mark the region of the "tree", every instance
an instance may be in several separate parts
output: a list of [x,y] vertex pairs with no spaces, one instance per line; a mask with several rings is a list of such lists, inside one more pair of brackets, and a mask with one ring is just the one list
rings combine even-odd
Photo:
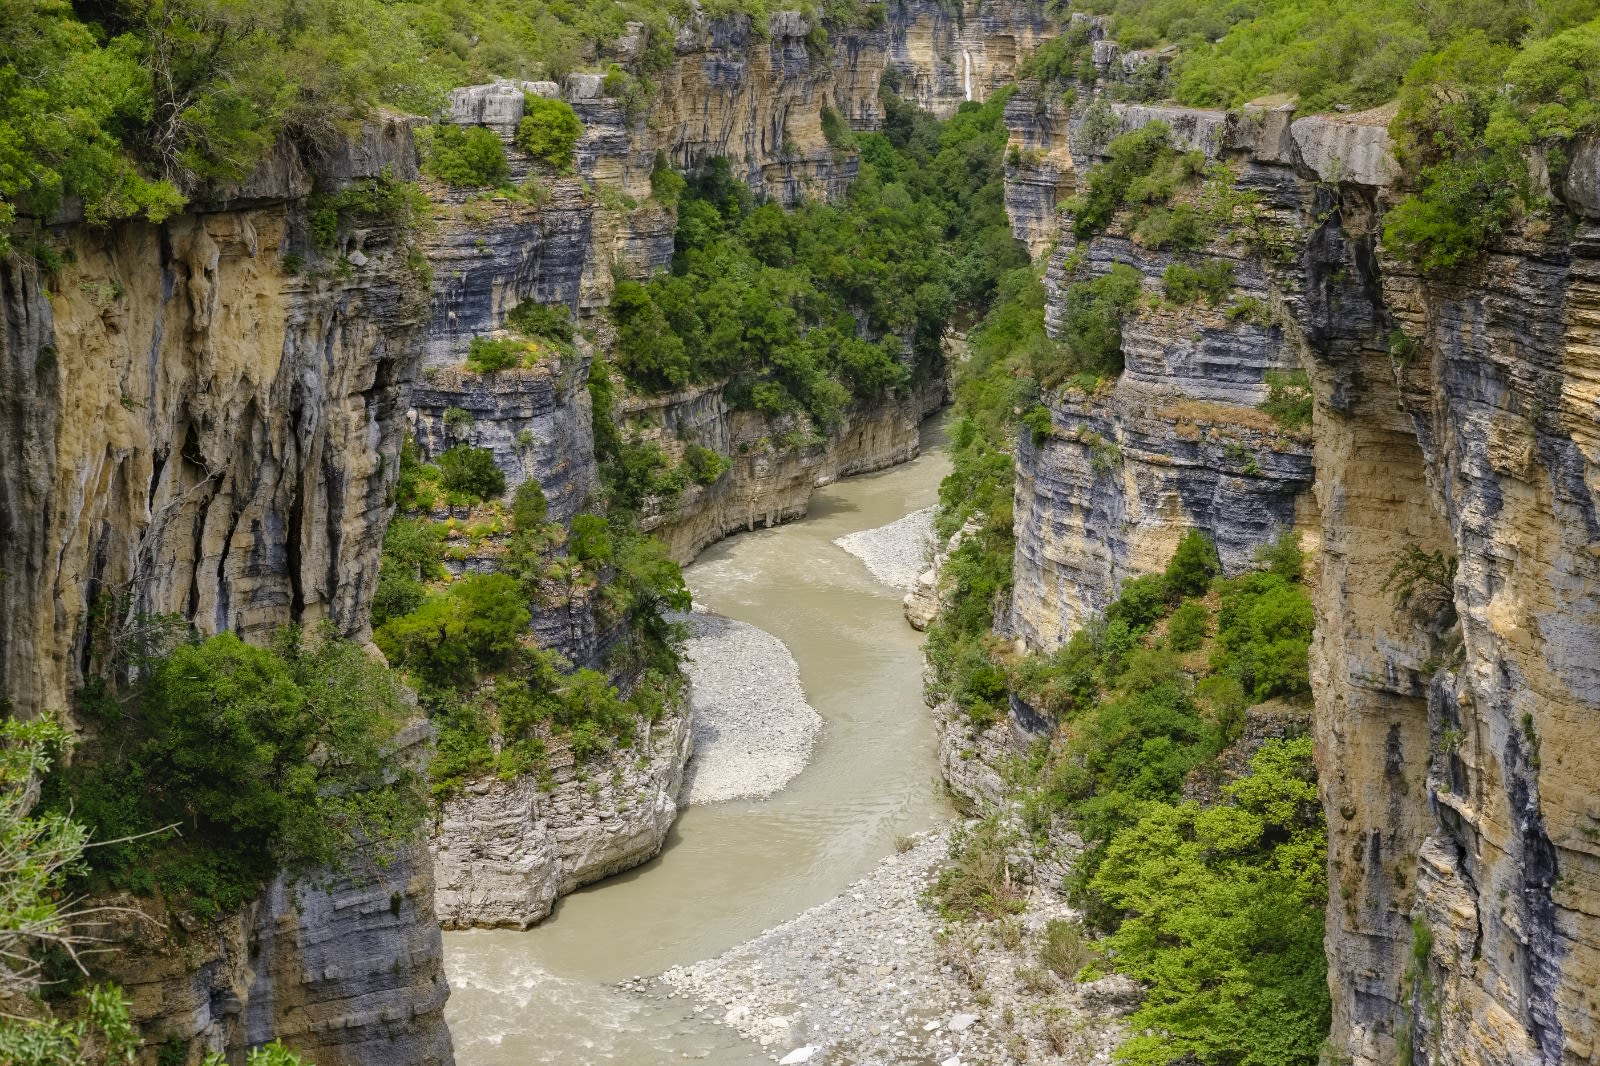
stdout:
[[1221,569],[1215,545],[1207,534],[1197,529],[1190,529],[1181,539],[1164,573],[1167,601],[1175,605],[1185,597],[1204,595],[1212,579]]
[[498,497],[505,493],[505,478],[495,461],[493,453],[489,449],[462,444],[454,446],[440,455],[438,462],[442,483],[447,491],[460,493],[482,500]]
[[1201,1063],[1258,1066],[1315,1063],[1330,1019],[1322,938],[1326,900],[1326,830],[1320,813],[1310,738],[1268,741],[1251,759],[1249,775],[1223,789],[1230,803],[1206,809],[1192,803],[1149,803],[1140,808],[1137,822],[1110,841],[1091,887],[1122,920],[1103,944],[1118,969],[1148,986],[1147,997],[1129,1022],[1136,1035],[1120,1048],[1122,1060],[1142,1066],[1162,1066],[1189,1053]]
[[561,170],[571,169],[574,162],[576,144],[583,134],[583,126],[570,105],[558,99],[549,99],[533,94],[526,94],[524,116],[519,124],[515,138],[516,146],[540,162]]

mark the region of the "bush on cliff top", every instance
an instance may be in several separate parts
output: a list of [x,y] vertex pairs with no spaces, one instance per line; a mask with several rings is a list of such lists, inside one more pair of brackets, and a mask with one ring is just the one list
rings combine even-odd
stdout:
[[461,187],[499,186],[509,179],[510,173],[503,146],[498,135],[484,127],[465,128],[447,123],[420,128],[416,133],[424,172],[449,185]]
[[525,96],[525,111],[515,135],[515,145],[539,162],[563,171],[570,170],[574,165],[576,144],[583,134],[583,126],[570,105],[560,99],[551,99],[530,93]]
[[[416,775],[393,759],[393,742],[412,711],[395,676],[356,646],[325,631],[283,631],[270,647],[249,646],[231,633],[181,644],[147,664],[146,681],[129,693],[100,692],[84,707],[101,732],[92,752],[58,773],[45,793],[49,809],[71,810],[101,842],[133,837],[87,853],[93,881],[146,894],[158,892],[206,917],[229,910],[248,900],[280,868],[342,867],[380,857],[397,842],[412,839],[422,815]],[[139,836],[174,825],[178,831]]]

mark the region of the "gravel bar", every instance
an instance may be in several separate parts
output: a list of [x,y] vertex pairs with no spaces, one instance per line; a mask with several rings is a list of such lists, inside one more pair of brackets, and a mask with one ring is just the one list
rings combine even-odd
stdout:
[[[908,850],[884,859],[873,872],[838,896],[712,960],[671,968],[659,978],[672,997],[697,1002],[701,1013],[758,1042],[775,1062],[816,1066],[859,1064],[965,1066],[1050,1062],[1085,1066],[1108,1063],[1122,1030],[1119,1019],[1137,998],[1137,987],[1117,976],[1081,986],[1041,972],[1034,953],[1048,919],[1073,915],[1054,893],[1041,893],[1014,922],[1020,934],[1005,938],[995,923],[947,925],[923,898],[949,852],[949,829],[920,834]],[[640,981],[624,984],[649,995],[653,985]]]
[[936,507],[928,507],[910,513],[900,519],[880,527],[851,533],[835,539],[833,543],[863,561],[874,577],[882,583],[903,591],[909,591],[916,585],[918,577],[929,568],[934,541],[934,519]]
[[800,682],[798,665],[782,641],[754,625],[698,611],[675,616],[689,627],[687,672],[691,683],[694,749],[682,795],[687,804],[703,804],[767,796],[781,789],[807,765],[824,720],[808,703]]

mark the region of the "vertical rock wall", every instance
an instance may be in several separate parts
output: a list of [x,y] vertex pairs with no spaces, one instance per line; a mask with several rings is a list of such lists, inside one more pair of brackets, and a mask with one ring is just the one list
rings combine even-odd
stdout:
[[[1114,382],[1092,387],[1068,383],[1044,389],[1039,399],[1051,417],[1048,433],[1022,435],[1016,450],[1016,547],[1010,629],[1031,648],[1053,648],[1113,600],[1123,579],[1162,569],[1185,531],[1196,527],[1213,536],[1228,574],[1248,568],[1255,550],[1289,529],[1301,529],[1307,548],[1315,548],[1318,520],[1310,490],[1313,474],[1309,433],[1284,429],[1256,406],[1267,397],[1266,374],[1299,369],[1306,355],[1282,301],[1298,280],[1267,256],[1243,227],[1222,226],[1206,246],[1189,255],[1149,248],[1135,241],[1123,217],[1085,243],[1074,238],[1072,216],[1053,212],[1052,251],[1045,276],[1047,329],[1061,335],[1068,288],[1126,263],[1142,275],[1140,303],[1121,330],[1125,370]],[[1197,149],[1230,170],[1235,187],[1256,196],[1261,213],[1296,216],[1299,186],[1293,170],[1264,168],[1237,136],[1224,136],[1220,116],[1177,109],[1126,108],[1119,117],[1129,129],[1156,120],[1167,122],[1179,147]],[[1093,150],[1068,151],[1070,119],[1056,102],[1040,110],[1026,89],[1007,105],[1015,143],[1034,143],[1047,128],[1057,175],[1083,174],[1098,160]],[[1231,263],[1235,283],[1215,307],[1204,300],[1178,306],[1163,296],[1163,274],[1174,262]],[[1008,203],[1019,232],[1033,231],[1037,165],[1008,170]]]
[[[64,713],[87,668],[91,625],[97,616],[113,630],[148,613],[180,614],[206,635],[228,629],[261,640],[282,624],[330,620],[348,636],[364,640],[426,297],[402,227],[348,218],[331,254],[310,246],[307,202],[315,182],[327,190],[386,172],[402,181],[416,176],[410,133],[405,123],[384,120],[311,170],[306,160],[284,147],[225,201],[198,206],[157,226],[132,221],[106,229],[63,223],[38,237],[59,247],[64,264],[51,275],[14,258],[0,265],[0,555],[0,681],[15,714]],[[414,845],[381,870],[278,879],[257,903],[209,924],[164,914],[165,933],[140,924],[122,930],[128,950],[107,958],[106,968],[127,990],[150,1045],[175,1039],[196,1063],[206,1049],[234,1051],[277,1035],[323,1066],[385,1062],[448,1063],[452,1054],[441,1011],[446,996],[430,869]]]
[[[1313,672],[1319,771],[1331,839],[1327,948],[1334,1007],[1333,1055],[1352,1063],[1595,1063],[1600,981],[1600,816],[1592,785],[1600,667],[1590,651],[1600,637],[1600,445],[1595,326],[1600,299],[1593,146],[1581,145],[1561,199],[1567,217],[1507,236],[1481,264],[1452,278],[1422,278],[1381,252],[1382,214],[1398,195],[1385,129],[1389,112],[1293,120],[1286,108],[1266,106],[1235,115],[1128,106],[1115,109],[1123,130],[1158,118],[1172,125],[1177,141],[1228,162],[1258,205],[1256,242],[1206,252],[1234,257],[1241,289],[1271,305],[1271,327],[1225,325],[1204,311],[1139,313],[1125,332],[1129,372],[1105,395],[1047,395],[1053,428],[1042,446],[1019,445],[1016,630],[1031,643],[1050,646],[1111,592],[1118,575],[1154,569],[1174,525],[1196,521],[1241,550],[1271,523],[1321,526]],[[1311,372],[1316,404],[1311,448],[1253,448],[1257,491],[1241,498],[1243,472],[1180,418],[1162,419],[1159,394],[1174,387],[1199,404],[1254,405],[1263,368],[1298,364]],[[1426,610],[1399,610],[1385,586],[1395,562],[1410,548],[1460,560],[1452,585]],[[1129,261],[1151,279],[1158,264],[1146,251],[1119,241],[1115,225],[1080,257],[1091,270]],[[1120,472],[1093,470],[1075,425],[1121,446]],[[1036,225],[1027,189],[1014,191],[1020,233]],[[1064,226],[1050,286],[1076,249]],[[1013,136],[1024,144],[1039,140],[1030,111]]]

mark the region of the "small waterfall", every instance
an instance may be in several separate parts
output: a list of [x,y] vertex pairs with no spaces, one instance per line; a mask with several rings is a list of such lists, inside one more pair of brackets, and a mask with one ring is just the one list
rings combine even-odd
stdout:
[[964,83],[965,99],[970,102],[973,98],[972,75],[972,58],[969,50],[963,48],[964,64]]

